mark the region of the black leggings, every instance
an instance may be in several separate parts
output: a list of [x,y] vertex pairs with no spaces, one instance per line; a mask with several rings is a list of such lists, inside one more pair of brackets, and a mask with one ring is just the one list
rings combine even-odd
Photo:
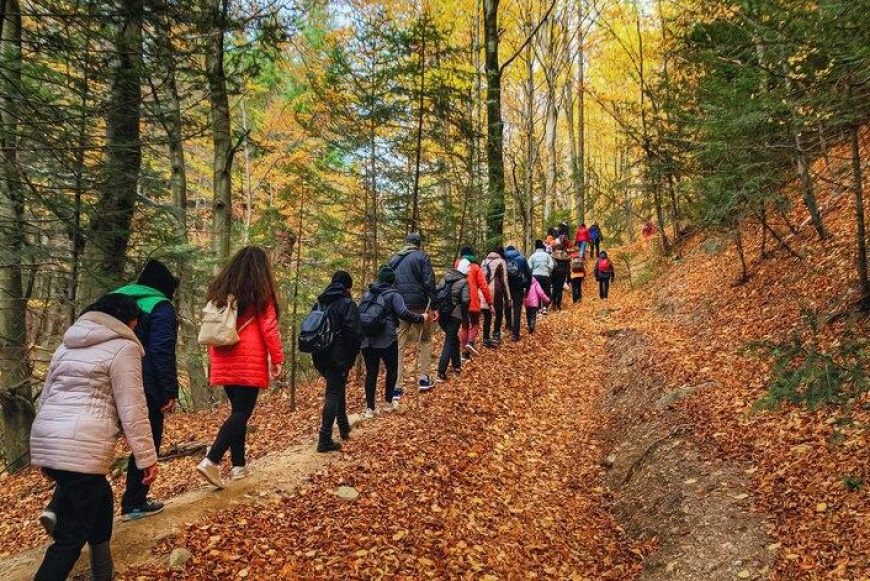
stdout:
[[563,272],[554,272],[552,278],[552,292],[551,299],[553,307],[557,309],[561,309],[564,291],[564,285],[566,280],[567,274]]
[[452,363],[453,369],[461,369],[461,363],[459,332],[461,325],[461,320],[450,316],[439,318],[439,325],[445,333],[444,343],[438,366],[438,373],[442,375],[446,373],[448,365]]
[[93,547],[107,542],[111,539],[113,522],[113,494],[105,475],[87,474],[49,469],[46,472],[57,484],[50,504],[57,514],[57,524],[54,534],[54,542],[47,550],[43,561],[35,577],[35,581],[56,581],[66,579],[79,557],[85,542]]
[[319,438],[320,443],[327,443],[332,442],[333,425],[337,424],[341,435],[346,436],[350,434],[351,429],[346,411],[346,387],[348,376],[348,368],[331,368],[317,369],[325,378],[326,386]]
[[207,456],[209,460],[216,464],[220,463],[227,449],[231,450],[232,465],[242,467],[246,465],[245,452],[245,441],[248,421],[253,412],[260,389],[255,387],[237,386],[225,386],[225,391],[231,403],[231,413],[221,427]]
[[600,278],[599,283],[600,299],[607,299],[609,294],[610,278]]
[[385,348],[367,348],[362,350],[366,370],[365,389],[367,405],[368,409],[374,409],[376,404],[376,389],[381,360],[384,364],[386,373],[385,390],[385,402],[392,402],[397,380],[399,350],[397,341],[394,341],[391,345]]
[[582,289],[584,278],[580,277],[571,279],[572,291],[572,296],[574,304],[582,300]]

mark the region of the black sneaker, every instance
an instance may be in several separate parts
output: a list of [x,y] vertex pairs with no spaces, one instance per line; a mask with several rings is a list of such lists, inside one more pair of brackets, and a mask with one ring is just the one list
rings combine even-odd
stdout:
[[351,433],[351,429],[349,426],[346,431],[340,431],[340,436],[342,440],[348,440],[350,437]]
[[341,444],[333,441],[329,441],[327,442],[319,442],[317,446],[317,452],[322,453],[337,452],[341,450]]
[[164,510],[164,504],[158,501],[148,499],[143,505],[129,509],[122,509],[122,520],[125,521],[137,520],[158,514]]
[[446,373],[438,372],[436,382],[441,383],[447,382],[448,379]]
[[39,522],[49,536],[53,538],[57,523],[57,515],[53,510],[47,509],[39,515]]

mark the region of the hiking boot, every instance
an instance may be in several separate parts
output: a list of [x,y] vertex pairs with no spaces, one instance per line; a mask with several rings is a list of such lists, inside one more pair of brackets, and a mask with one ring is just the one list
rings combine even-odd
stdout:
[[331,440],[324,442],[322,441],[318,443],[317,448],[317,453],[324,453],[337,452],[341,450],[341,444],[340,444]]
[[499,333],[495,333],[492,337],[492,344],[493,342],[496,346],[497,345],[501,344],[502,340],[501,334]]
[[512,335],[511,338],[512,341],[515,342],[515,343],[520,341],[520,336],[518,335]]
[[425,375],[420,377],[419,382],[419,391],[427,391],[431,389],[434,385],[429,375]]
[[207,458],[204,458],[197,467],[197,471],[210,483],[217,488],[220,489],[224,488],[224,483],[221,476],[219,466],[211,461]]
[[462,352],[462,356],[461,356],[463,361],[470,361],[471,359],[471,353],[467,350]]
[[137,520],[158,514],[164,510],[164,504],[158,501],[149,499],[142,505],[129,509],[122,509],[122,520],[125,521]]
[[350,437],[351,433],[351,429],[349,426],[344,430],[339,430],[340,434],[340,438],[343,440],[348,440]]
[[437,376],[436,383],[443,383],[447,381],[448,379],[446,373],[438,372]]
[[453,367],[452,370],[455,375],[460,375],[462,372],[462,368],[460,367]]
[[53,510],[47,509],[40,514],[38,520],[41,525],[49,536],[53,538],[57,523],[57,515]]
[[493,340],[484,340],[483,343],[483,347],[486,348],[491,349],[495,349],[497,345],[496,344]]
[[371,420],[375,418],[376,413],[375,409],[371,408],[366,408],[365,412],[364,413],[364,419],[367,420]]
[[235,481],[244,479],[251,475],[251,471],[249,465],[243,466],[233,466],[231,472],[231,480]]

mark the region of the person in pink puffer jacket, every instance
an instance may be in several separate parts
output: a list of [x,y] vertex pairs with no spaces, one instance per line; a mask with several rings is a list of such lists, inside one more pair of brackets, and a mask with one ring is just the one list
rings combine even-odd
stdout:
[[550,302],[550,298],[546,294],[537,279],[533,278],[530,288],[525,298],[524,302],[527,318],[527,327],[530,334],[534,333],[537,314],[542,304],[547,306]]
[[92,580],[107,581],[112,578],[113,568],[110,547],[113,519],[113,494],[106,477],[115,458],[115,441],[122,430],[146,484],[151,484],[157,476],[157,456],[151,432],[142,377],[142,356],[144,351],[133,330],[141,312],[134,299],[120,294],[108,294],[90,306],[67,331],[50,364],[30,438],[31,464],[41,467],[56,486],[49,508],[39,520],[54,539],[35,577],[35,581],[66,579],[79,557],[85,543],[90,544]]

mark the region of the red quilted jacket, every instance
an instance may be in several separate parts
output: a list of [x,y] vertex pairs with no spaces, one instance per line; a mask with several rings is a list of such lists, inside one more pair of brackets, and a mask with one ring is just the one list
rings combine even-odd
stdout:
[[[255,316],[253,321],[239,332],[240,340],[234,346],[209,347],[210,364],[210,385],[215,386],[224,386],[231,385],[264,388],[269,387],[269,359],[276,365],[283,363],[283,351],[276,310],[270,302],[263,312]],[[239,326],[245,325],[252,315],[246,312],[239,317]]]

